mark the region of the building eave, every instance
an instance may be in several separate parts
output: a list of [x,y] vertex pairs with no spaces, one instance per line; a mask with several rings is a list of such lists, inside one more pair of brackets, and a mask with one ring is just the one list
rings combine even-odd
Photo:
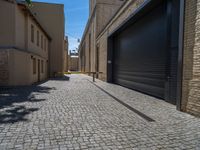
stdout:
[[52,39],[46,31],[42,26],[34,15],[26,5],[27,4],[25,4],[22,2],[17,2],[18,6],[20,6],[22,10],[28,13],[32,18],[38,26],[44,33],[51,42]]

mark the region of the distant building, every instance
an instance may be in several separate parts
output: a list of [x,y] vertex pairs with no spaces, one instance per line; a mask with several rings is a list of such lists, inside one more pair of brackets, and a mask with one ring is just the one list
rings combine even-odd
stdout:
[[65,71],[65,62],[66,57],[65,52],[66,52],[65,45],[65,22],[64,9],[64,5],[62,4],[55,4],[39,2],[33,2],[32,5],[31,10],[36,18],[38,19],[50,36],[51,36],[52,40],[50,44],[49,57],[50,62],[49,63],[49,69],[50,77],[52,77],[56,74],[54,73],[64,73]]
[[0,86],[10,86],[23,85],[27,85],[46,79],[48,76],[49,52],[49,45],[51,38],[44,27],[40,24],[39,20],[35,17],[25,5],[21,3],[18,3],[14,0],[0,0],[0,20],[1,18],[0,27]]
[[75,49],[74,51],[70,51],[70,54],[68,58],[69,60],[69,71],[79,71],[79,55],[77,51]]
[[[97,58],[98,50],[98,44],[96,43],[96,39],[100,33],[104,30],[105,27],[116,13],[122,5],[124,2],[121,0],[90,0],[89,3],[90,1],[89,19],[87,23],[79,49],[80,51],[79,56],[80,54],[80,59],[79,66],[81,71],[84,72],[99,72],[100,70],[99,66],[102,66],[103,61],[99,61],[97,60],[101,58]],[[105,59],[106,53],[102,53],[100,54],[102,55],[98,55]],[[104,72],[101,76],[101,77],[105,81],[106,77]]]
[[98,76],[99,79],[126,87],[157,97],[165,101],[176,105],[178,110],[185,111],[200,116],[200,33],[200,0],[111,0],[90,0],[90,15],[79,49],[80,60],[79,64],[82,71],[88,71],[103,72]]

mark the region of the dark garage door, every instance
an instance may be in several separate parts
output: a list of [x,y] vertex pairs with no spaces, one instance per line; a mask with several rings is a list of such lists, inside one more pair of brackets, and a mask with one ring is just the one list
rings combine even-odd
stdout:
[[[166,1],[159,4],[129,25],[124,29],[113,36],[113,66],[112,79],[114,83],[133,89],[155,96],[166,100],[174,104],[176,100],[176,79],[178,43],[178,35],[176,26],[178,26],[178,22],[172,25],[172,18],[170,18],[168,12],[169,10],[173,13],[173,9],[169,9],[168,4],[171,8],[176,5],[178,6],[177,0],[169,5]],[[175,16],[178,10],[173,14]],[[173,20],[179,20],[177,18]]]

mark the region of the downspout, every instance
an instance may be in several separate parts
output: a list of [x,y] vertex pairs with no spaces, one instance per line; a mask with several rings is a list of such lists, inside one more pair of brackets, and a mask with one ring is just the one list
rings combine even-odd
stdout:
[[177,81],[177,110],[181,111],[183,109],[181,108],[182,102],[181,104],[182,100],[182,87],[183,71],[183,63],[184,47],[184,31],[185,15],[185,0],[180,0],[180,17],[179,22],[180,20],[179,27],[179,44],[178,61],[178,68],[177,72],[178,70],[177,76],[178,80]]

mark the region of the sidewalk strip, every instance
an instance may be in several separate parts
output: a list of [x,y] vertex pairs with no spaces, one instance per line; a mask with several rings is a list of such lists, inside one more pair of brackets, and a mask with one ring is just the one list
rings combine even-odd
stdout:
[[127,104],[120,100],[116,97],[109,93],[99,86],[89,80],[87,80],[99,89],[108,95],[121,104],[130,110],[137,114],[144,119],[150,122],[155,122],[155,120],[154,120],[143,113],[139,111]]

